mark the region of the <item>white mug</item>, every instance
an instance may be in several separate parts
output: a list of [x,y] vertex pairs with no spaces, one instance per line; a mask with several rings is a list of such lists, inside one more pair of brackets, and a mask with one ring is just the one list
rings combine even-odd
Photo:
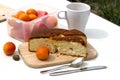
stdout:
[[[68,29],[76,29],[81,31],[84,32],[85,30],[86,25],[90,14],[90,9],[91,9],[89,5],[84,3],[77,2],[73,2],[71,3],[66,6],[67,10],[65,11],[59,11],[58,14],[58,18],[61,19],[66,19],[68,24]],[[60,16],[61,13],[64,13],[64,16]]]

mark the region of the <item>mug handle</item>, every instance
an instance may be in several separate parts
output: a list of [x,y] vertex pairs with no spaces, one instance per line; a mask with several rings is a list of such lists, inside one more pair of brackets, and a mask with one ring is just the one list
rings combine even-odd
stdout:
[[[57,16],[58,16],[59,19],[66,19],[66,11],[59,11]],[[60,14],[61,14],[64,13],[64,16],[60,16]]]

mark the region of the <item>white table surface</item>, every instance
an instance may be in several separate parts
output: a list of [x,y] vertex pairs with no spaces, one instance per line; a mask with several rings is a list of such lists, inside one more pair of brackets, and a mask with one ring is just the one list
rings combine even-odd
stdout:
[[[48,69],[53,67],[42,68],[36,69],[28,67],[23,61],[22,59],[19,61],[14,61],[12,58],[5,55],[4,54],[3,50],[3,46],[5,42],[10,41],[14,42],[16,45],[17,46],[23,42],[21,42],[16,40],[8,36],[7,31],[7,23],[5,22],[0,23],[0,80],[118,80],[120,79],[119,75],[120,67],[120,35],[120,27],[98,16],[92,13],[91,13],[86,27],[86,31],[85,32],[88,38],[88,42],[96,49],[98,53],[98,57],[96,59],[85,62],[87,63],[87,66],[104,65],[108,67],[107,69],[100,70],[94,71],[82,72],[65,75],[59,76],[49,76],[49,74],[40,74],[40,70],[43,70]],[[48,4],[53,6],[62,10],[66,7],[64,6],[69,3],[65,0],[0,0],[0,3],[8,6],[14,9],[17,9],[30,4],[41,3]],[[61,25],[62,24],[65,26],[67,26],[65,21],[61,21]]]

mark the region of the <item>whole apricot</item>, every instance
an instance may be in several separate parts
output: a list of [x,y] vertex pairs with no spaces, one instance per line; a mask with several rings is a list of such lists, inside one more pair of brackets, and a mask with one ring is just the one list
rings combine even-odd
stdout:
[[21,15],[20,14],[18,18],[21,20],[26,21],[30,21],[30,19],[28,15],[29,14],[23,13]]
[[30,21],[31,20],[33,20],[37,18],[38,17],[34,14],[29,14]]
[[16,15],[17,19],[22,13],[23,15],[25,12],[21,10],[22,11],[18,11]]
[[30,14],[35,14],[37,17],[37,11],[36,10],[31,8],[32,9],[29,9],[25,12],[29,15]]
[[48,47],[44,46],[40,46],[36,51],[36,57],[40,60],[44,60],[48,59],[49,55],[49,51]]
[[6,42],[3,47],[3,50],[6,55],[9,56],[13,54],[16,48],[15,44],[12,42]]

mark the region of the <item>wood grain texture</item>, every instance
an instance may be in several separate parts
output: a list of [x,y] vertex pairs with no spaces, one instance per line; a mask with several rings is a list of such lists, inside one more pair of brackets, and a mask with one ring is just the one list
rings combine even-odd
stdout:
[[[44,61],[38,60],[36,57],[35,52],[30,52],[28,49],[28,43],[26,42],[21,44],[20,44],[18,48],[21,56],[25,64],[30,67],[35,68],[40,68],[45,67],[58,65],[72,62],[74,60],[77,58],[79,57],[66,56],[66,55],[53,54],[50,54],[49,59]],[[88,58],[87,56],[86,60],[90,60],[96,58],[97,56],[97,50],[96,52],[95,48],[93,48],[89,43],[87,48],[88,54]]]

